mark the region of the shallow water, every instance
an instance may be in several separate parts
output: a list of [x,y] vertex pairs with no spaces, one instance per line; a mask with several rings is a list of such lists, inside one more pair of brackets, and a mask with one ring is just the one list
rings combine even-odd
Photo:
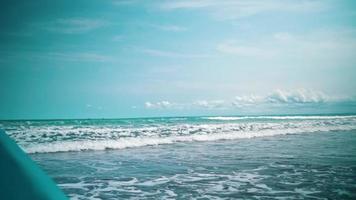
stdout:
[[356,131],[351,132],[339,132],[317,133],[237,140],[231,141],[182,143],[171,145],[152,146],[119,150],[33,154],[32,157],[47,171],[72,199],[114,199],[118,198],[149,199],[205,199],[234,198],[259,199],[356,199]]
[[[230,199],[356,199],[356,140],[355,117],[339,118],[315,118],[309,119],[233,119],[229,118],[215,119],[187,119],[170,121],[153,119],[149,122],[131,123],[105,122],[98,123],[83,121],[86,123],[58,122],[36,122],[32,122],[19,128],[18,124],[2,124],[10,135],[21,144],[25,150],[47,150],[37,153],[31,152],[31,156],[58,184],[72,199]],[[101,139],[116,141],[115,146],[123,142],[120,130],[125,129],[127,137],[140,137],[140,141],[152,137],[157,140],[179,136],[204,135],[204,140],[173,140],[169,143],[162,143],[128,146],[106,150],[91,148],[85,152],[81,147],[69,149],[67,145],[58,151],[52,152],[45,148],[55,144],[66,144],[68,134],[79,129],[74,135],[77,144],[86,144],[101,141]],[[38,135],[56,135],[57,139],[42,139]],[[232,138],[235,134],[244,136]],[[120,134],[112,134],[116,129]],[[106,132],[98,127],[105,127]]]

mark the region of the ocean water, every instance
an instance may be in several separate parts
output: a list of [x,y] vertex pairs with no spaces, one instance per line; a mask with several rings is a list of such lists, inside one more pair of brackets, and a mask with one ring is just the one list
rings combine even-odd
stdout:
[[37,121],[0,121],[0,128],[5,130],[56,182],[71,199],[356,199],[356,115],[333,115],[309,116],[250,116],[228,117],[183,117],[99,120],[59,120]]

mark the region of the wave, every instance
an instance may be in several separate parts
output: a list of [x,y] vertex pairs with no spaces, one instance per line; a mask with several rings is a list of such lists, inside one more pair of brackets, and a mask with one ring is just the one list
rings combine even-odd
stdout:
[[83,120],[69,120],[62,124],[60,120],[55,122],[49,121],[43,121],[29,122],[25,121],[7,122],[0,122],[0,128],[4,129],[8,135],[14,139],[26,152],[31,153],[57,152],[74,151],[94,150],[119,149],[151,145],[170,144],[182,142],[205,141],[229,140],[280,135],[312,132],[339,131],[356,130],[356,115],[340,116],[335,115],[333,116],[256,116],[234,117],[210,117],[174,118],[169,118],[134,120],[103,120],[105,121],[97,120],[93,121]]
[[343,119],[356,118],[356,115],[347,115],[343,116],[339,115],[331,116],[319,116],[315,115],[317,116],[251,116],[231,117],[222,116],[214,117],[202,117],[202,119],[214,120],[231,121],[235,120],[254,119],[264,119],[269,120],[267,119],[278,120],[310,120],[329,119]]
[[65,152],[74,151],[97,150],[120,149],[136,147],[150,146],[179,143],[182,142],[192,142],[197,141],[201,142],[206,141],[231,140],[242,139],[246,139],[260,137],[267,137],[279,135],[320,132],[335,131],[339,131],[356,130],[356,125],[340,125],[342,126],[316,127],[293,128],[274,130],[274,129],[255,131],[236,132],[220,133],[200,134],[180,136],[154,137],[139,137],[123,138],[108,140],[96,140],[74,141],[65,141],[48,143],[44,143],[28,146],[23,149],[28,153],[44,153]]

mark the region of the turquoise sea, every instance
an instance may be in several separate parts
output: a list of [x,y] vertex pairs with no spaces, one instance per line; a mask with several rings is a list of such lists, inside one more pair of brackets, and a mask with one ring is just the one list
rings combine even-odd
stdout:
[[36,120],[0,121],[0,128],[5,130],[55,181],[71,199],[278,199],[356,199],[356,115],[299,115],[297,116],[245,116],[223,117],[177,117],[155,118],[81,120]]

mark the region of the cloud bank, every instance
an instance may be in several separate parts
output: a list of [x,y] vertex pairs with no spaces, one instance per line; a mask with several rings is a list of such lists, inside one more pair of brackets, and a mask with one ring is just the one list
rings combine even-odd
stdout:
[[236,96],[232,104],[237,107],[245,107],[261,105],[286,106],[299,106],[315,104],[321,104],[326,103],[332,101],[330,97],[321,92],[317,91],[302,89],[290,91],[280,90],[278,89],[264,96],[249,95],[241,96]]
[[343,98],[331,97],[319,91],[309,90],[305,89],[291,90],[280,90],[278,89],[265,95],[260,96],[255,94],[235,96],[232,100],[199,100],[191,102],[183,103],[165,101],[151,102],[145,102],[145,108],[150,109],[217,109],[247,109],[257,107],[290,107],[301,108],[307,106],[314,106],[325,105],[329,103],[335,103],[349,101],[352,99],[348,98]]

